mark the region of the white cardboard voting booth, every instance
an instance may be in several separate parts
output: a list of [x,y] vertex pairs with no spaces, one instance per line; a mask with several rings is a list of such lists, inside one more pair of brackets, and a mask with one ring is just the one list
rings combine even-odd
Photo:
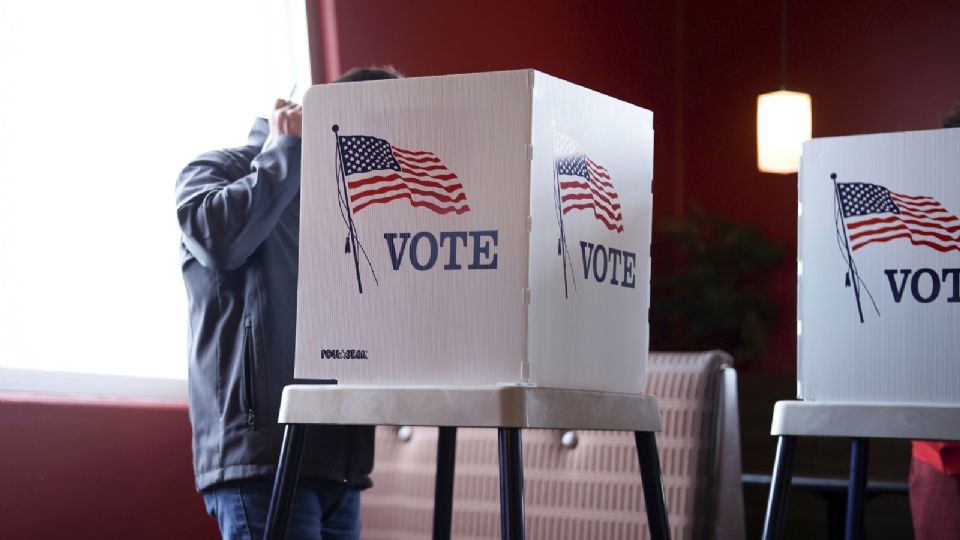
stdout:
[[344,384],[440,385],[518,384],[617,392],[641,392],[648,345],[649,265],[653,131],[651,112],[538,72],[519,71],[314,86],[305,95],[296,363],[295,377],[335,379]]
[[925,131],[816,139],[805,143],[800,169],[798,271],[798,394],[803,400],[845,403],[960,404],[960,182],[960,128]]

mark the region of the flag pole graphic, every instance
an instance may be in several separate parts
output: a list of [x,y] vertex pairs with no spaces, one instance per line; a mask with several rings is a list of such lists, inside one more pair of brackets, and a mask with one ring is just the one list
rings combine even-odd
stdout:
[[[558,164],[556,156],[557,146],[557,136],[554,124],[554,130],[553,149],[554,147],[553,168],[554,192],[555,205],[560,233],[558,240],[558,254],[562,256],[562,263],[564,275],[564,284],[565,298],[569,298],[568,293],[568,288],[567,269],[569,262],[569,251],[567,246],[563,216]],[[574,281],[574,287],[576,288],[576,279],[571,268],[571,277]]]
[[837,173],[832,173],[830,177],[834,184],[836,201],[837,201],[840,229],[842,233],[846,252],[848,267],[849,278],[852,283],[859,316],[861,324],[864,323],[864,318],[860,298],[859,281],[853,263],[852,255],[849,246],[849,242],[845,223],[843,215],[843,205],[837,181]]
[[565,298],[568,298],[567,267],[567,261],[568,255],[565,237],[562,208],[559,191],[559,178],[555,160],[553,169],[555,202],[557,214],[559,222],[560,236],[558,240],[559,244],[559,250],[562,256],[562,263],[564,275],[564,286]]
[[342,199],[345,206],[348,222],[348,245],[352,247],[352,252],[355,265],[356,276],[359,292],[363,293],[361,278],[359,269],[359,265],[356,232],[349,200],[349,193],[345,179],[346,175],[341,154],[339,140],[339,125],[333,124],[332,129],[335,135],[336,155],[338,164],[337,169],[338,180],[342,183],[343,194]]

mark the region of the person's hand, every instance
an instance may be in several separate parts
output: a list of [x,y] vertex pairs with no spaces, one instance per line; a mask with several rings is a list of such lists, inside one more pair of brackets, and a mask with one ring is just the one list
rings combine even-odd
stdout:
[[290,135],[300,137],[302,136],[302,109],[301,105],[281,99],[277,99],[273,112],[269,120],[270,130],[270,138],[275,139],[281,135]]

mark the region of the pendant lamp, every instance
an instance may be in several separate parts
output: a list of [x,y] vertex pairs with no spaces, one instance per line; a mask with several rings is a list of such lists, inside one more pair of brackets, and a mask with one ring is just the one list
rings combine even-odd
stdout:
[[810,94],[788,90],[786,85],[787,73],[787,0],[781,0],[781,85],[780,90],[759,95],[757,101],[757,127],[758,169],[762,172],[784,174],[797,173],[803,141],[810,139],[812,134],[812,107]]

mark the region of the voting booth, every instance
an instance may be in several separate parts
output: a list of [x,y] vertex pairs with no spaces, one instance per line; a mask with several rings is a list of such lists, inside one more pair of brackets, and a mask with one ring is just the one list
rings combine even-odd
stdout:
[[814,139],[804,145],[799,177],[798,310],[798,396],[805,401],[960,404],[960,129],[936,130]]
[[296,378],[335,379],[342,384],[441,385],[523,385],[616,392],[641,393],[648,345],[649,265],[653,139],[652,112],[533,70],[312,86],[304,100]]
[[[308,380],[285,387],[277,421],[286,425],[264,538],[284,537],[308,424],[438,426],[433,539],[450,539],[457,427],[498,428],[501,534],[507,540],[524,538],[522,429],[583,429],[634,432],[650,538],[669,539],[670,531],[655,435],[662,427],[658,398],[642,393],[648,346],[648,329],[653,139],[652,112],[532,70],[334,84],[311,87],[304,99],[300,208],[298,302],[295,377]],[[335,379],[338,384],[316,384],[315,379]]]
[[774,408],[770,434],[779,437],[762,539],[777,540],[783,536],[794,455],[798,437],[840,437],[852,440],[844,538],[856,539],[862,536],[867,485],[868,450],[870,438],[960,441],[960,181],[960,129],[935,130],[815,139],[804,144],[799,176],[798,279],[798,401],[779,401]]

